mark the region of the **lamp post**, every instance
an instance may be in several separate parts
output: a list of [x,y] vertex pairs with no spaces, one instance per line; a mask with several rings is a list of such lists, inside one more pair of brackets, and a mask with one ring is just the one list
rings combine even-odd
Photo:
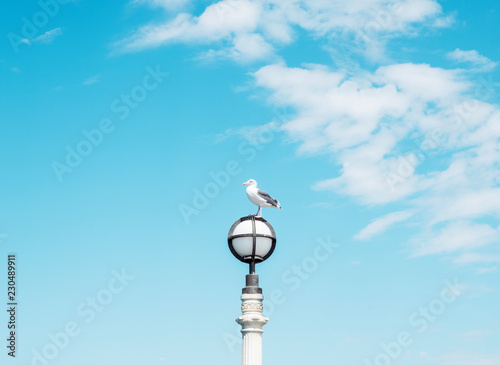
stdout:
[[236,322],[242,326],[241,332],[243,341],[242,356],[242,365],[262,365],[262,335],[263,331],[262,327],[267,323],[268,318],[263,317],[263,299],[262,290],[259,286],[259,277],[255,273],[255,265],[264,261],[272,255],[276,245],[276,235],[273,228],[263,217],[249,216],[239,219],[232,226],[229,231],[228,238],[228,244],[232,253],[238,260],[249,264],[249,273],[246,277],[246,286],[242,289],[241,304],[242,315],[236,319]]

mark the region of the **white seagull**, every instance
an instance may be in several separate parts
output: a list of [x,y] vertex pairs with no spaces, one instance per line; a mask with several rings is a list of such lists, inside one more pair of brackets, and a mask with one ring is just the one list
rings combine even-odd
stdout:
[[257,188],[257,181],[251,179],[246,182],[242,185],[247,185],[246,192],[248,198],[251,202],[259,207],[257,213],[254,215],[261,217],[262,215],[259,216],[263,206],[264,207],[281,209],[279,201],[273,198],[265,192]]

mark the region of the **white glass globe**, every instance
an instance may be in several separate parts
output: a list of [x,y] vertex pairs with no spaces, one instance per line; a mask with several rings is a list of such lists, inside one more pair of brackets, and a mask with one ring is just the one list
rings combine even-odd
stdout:
[[[274,231],[268,222],[262,218],[249,216],[242,218],[235,223],[231,228],[228,239],[230,245],[234,251],[233,253],[239,260],[247,262],[252,260],[254,239],[255,239],[255,255],[254,259],[256,262],[263,261],[266,257],[274,248],[273,244],[276,240]],[[254,230],[254,223],[255,225],[255,233]]]

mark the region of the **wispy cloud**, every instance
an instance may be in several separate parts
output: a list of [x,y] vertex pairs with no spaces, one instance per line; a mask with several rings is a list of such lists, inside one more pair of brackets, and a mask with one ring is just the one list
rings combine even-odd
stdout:
[[[443,196],[443,199],[439,201],[439,206],[435,206],[436,210],[435,221],[444,221],[454,219],[462,219],[479,218],[487,215],[500,213],[500,188],[482,188],[484,189],[466,191],[453,197],[453,199],[448,199]],[[461,175],[466,175],[468,165],[463,165],[464,169]],[[478,171],[477,177],[482,176]],[[449,181],[443,183],[446,185],[450,183]],[[483,143],[488,143],[486,138]],[[491,181],[487,176],[483,176],[487,179]],[[483,154],[489,153],[484,150]],[[497,179],[494,177],[493,181]],[[479,161],[476,163],[479,165]]]
[[39,36],[31,39],[25,38],[20,42],[22,42],[29,45],[37,43],[47,44],[51,44],[57,36],[64,34],[61,28],[56,28],[51,30],[50,30]]
[[479,263],[500,263],[500,255],[496,254],[491,254],[471,253],[464,253],[454,259],[453,262],[456,263],[460,264]]
[[[257,85],[271,91],[270,99],[274,105],[290,107],[297,112],[295,117],[283,125],[282,129],[295,141],[300,143],[298,151],[303,154],[333,152],[343,167],[341,176],[319,182],[313,187],[318,190],[331,190],[351,196],[366,204],[379,204],[398,200],[422,189],[427,184],[421,184],[422,177],[410,171],[406,177],[405,183],[391,186],[387,179],[401,160],[393,154],[411,131],[421,129],[423,133],[443,125],[441,113],[453,100],[457,100],[462,93],[469,88],[469,83],[459,77],[455,71],[432,67],[428,65],[404,64],[383,67],[371,74],[365,73],[350,76],[347,72],[332,71],[324,67],[310,65],[300,68],[278,64],[263,67],[253,74]],[[427,110],[428,102],[441,107]],[[430,114],[436,115],[431,119]]]
[[[500,179],[498,143],[500,136],[500,107],[477,99],[477,95],[484,95],[485,88],[472,82],[464,70],[445,69],[423,64],[406,63],[381,67],[373,72],[362,70],[351,72],[332,70],[320,65],[307,65],[300,67],[289,67],[282,63],[263,67],[253,74],[257,86],[270,91],[269,101],[276,106],[289,107],[297,113],[281,129],[298,145],[299,153],[307,155],[329,152],[342,167],[335,177],[314,183],[313,189],[320,191],[325,190],[352,197],[360,204],[372,206],[390,203],[403,203],[407,210],[418,212],[419,224],[424,232],[411,239],[413,256],[466,253],[500,240],[498,229],[489,222],[478,222],[482,218],[500,213],[500,189],[496,187]],[[413,218],[395,215],[383,217],[373,222],[356,235],[356,239],[366,239],[389,228],[401,218]],[[428,171],[416,169],[431,155],[432,148],[447,156],[445,166]],[[420,135],[414,143],[417,148],[408,148],[408,141]],[[467,113],[457,114],[465,105],[470,106]]]
[[470,65],[474,68],[481,71],[486,72],[491,71],[497,66],[497,62],[494,62],[488,58],[480,54],[475,50],[469,50],[465,51],[458,48],[453,51],[448,53],[447,56],[448,58],[458,62],[468,63]]
[[99,82],[100,78],[100,75],[98,74],[93,76],[92,76],[82,82],[82,85],[88,86],[96,83]]
[[475,353],[460,351],[456,351],[430,357],[429,355],[428,360],[432,361],[433,364],[442,365],[498,365],[500,362],[500,354],[488,354],[484,352],[480,353]]
[[191,2],[189,1],[191,0],[133,0],[132,3],[134,5],[142,5],[147,4],[154,7],[160,7],[165,9],[169,11],[176,10],[177,10],[184,7]]
[[411,211],[399,211],[397,212],[390,213],[382,217],[375,220],[369,224],[353,237],[358,240],[368,240],[374,236],[382,233],[395,224],[403,221],[407,220],[415,214]]
[[493,332],[489,330],[483,329],[476,329],[465,332],[461,332],[456,334],[459,338],[465,339],[467,342],[474,341],[480,341],[484,339],[486,337],[493,334]]
[[246,126],[236,129],[228,129],[222,133],[216,134],[214,137],[214,143],[220,143],[232,136],[238,136],[246,140],[249,144],[254,145],[261,144],[265,142],[270,138],[274,138],[274,133],[279,132],[280,130],[280,121],[273,121],[263,125],[251,126]]
[[493,273],[497,271],[498,271],[498,266],[494,266],[490,267],[485,267],[477,268],[476,271],[477,274],[484,274]]
[[494,242],[500,242],[500,232],[487,224],[477,224],[465,221],[456,221],[447,225],[436,233],[433,232],[429,235],[425,234],[420,237],[415,238],[413,253],[413,257],[439,253],[453,253],[457,251],[469,250],[484,246]]
[[[450,25],[453,17],[444,15],[438,2],[434,0],[407,0],[396,5],[386,0],[373,0],[369,2],[357,0],[348,2],[340,0],[313,2],[298,2],[275,0],[223,0],[210,5],[198,16],[188,13],[183,13],[162,23],[148,24],[139,28],[130,36],[114,44],[114,48],[122,52],[131,52],[172,43],[191,43],[211,45],[218,42],[218,48],[203,52],[203,58],[228,57],[241,61],[267,59],[274,55],[274,48],[289,44],[295,39],[297,30],[304,30],[319,38],[327,39],[334,36],[351,45],[355,39],[363,39],[359,46],[372,58],[381,53],[380,48],[385,47],[385,39],[409,33],[415,33],[418,26],[441,27]],[[173,3],[184,3],[182,0],[170,2],[163,0],[137,0],[136,3],[147,3],[168,8]]]
[[[178,14],[174,20],[170,20],[162,24],[152,24],[141,27],[131,36],[115,44],[116,48],[126,52],[134,51],[174,43],[210,43],[228,39],[232,41],[233,47],[228,48],[233,52],[238,52],[238,45],[242,37],[247,37],[256,29],[260,13],[260,5],[255,2],[241,0],[239,1],[225,1],[208,6],[199,17],[186,13]],[[259,49],[266,47],[260,42]]]
[[264,40],[262,36],[258,34],[242,34],[234,37],[232,43],[231,47],[221,50],[217,50],[211,49],[201,54],[197,59],[204,60],[212,60],[224,58],[235,59],[233,60],[244,62],[251,62],[257,60],[269,58],[274,56],[274,49],[272,45]]

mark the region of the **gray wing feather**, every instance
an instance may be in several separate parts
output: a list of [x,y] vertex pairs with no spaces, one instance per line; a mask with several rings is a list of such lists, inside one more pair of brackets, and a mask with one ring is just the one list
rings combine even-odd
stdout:
[[257,189],[258,195],[264,199],[265,199],[267,203],[272,204],[270,205],[278,206],[278,204],[279,204],[277,200],[273,198],[267,193],[259,189]]

